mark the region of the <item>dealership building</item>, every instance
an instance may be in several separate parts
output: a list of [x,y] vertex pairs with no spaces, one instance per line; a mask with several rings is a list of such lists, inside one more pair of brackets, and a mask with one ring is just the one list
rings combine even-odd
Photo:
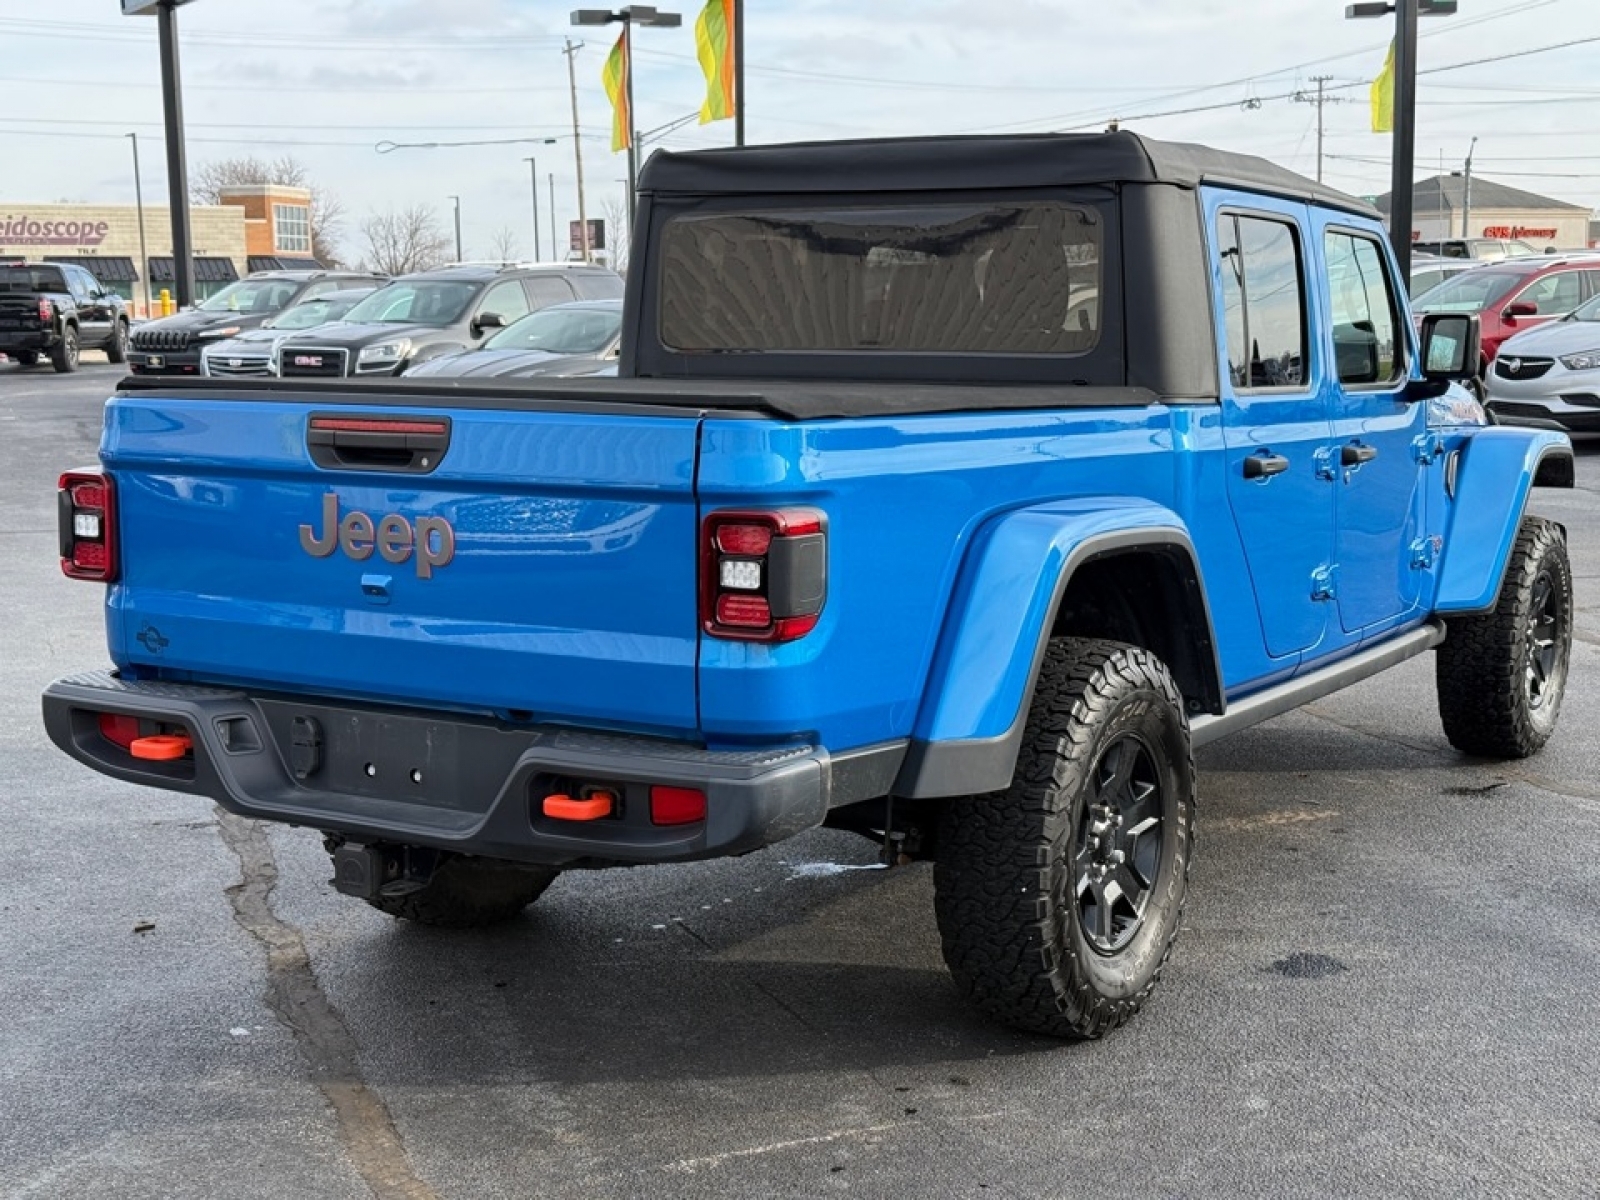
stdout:
[[[164,204],[150,204],[143,207],[143,241],[149,260],[142,263],[140,209],[136,206],[13,203],[0,198],[0,257],[79,263],[143,314],[147,299],[157,302],[161,290],[176,291],[169,211]],[[267,185],[224,188],[219,206],[190,206],[190,221],[196,281],[196,300],[203,300],[253,270],[318,267],[311,251],[310,194],[306,189]]]
[[[1432,241],[1462,237],[1522,240],[1542,252],[1547,249],[1574,250],[1593,246],[1590,225],[1593,214],[1588,207],[1552,199],[1476,176],[1469,181],[1458,173],[1417,181],[1413,194],[1413,240]],[[1389,193],[1376,198],[1377,207],[1387,216],[1389,209]]]

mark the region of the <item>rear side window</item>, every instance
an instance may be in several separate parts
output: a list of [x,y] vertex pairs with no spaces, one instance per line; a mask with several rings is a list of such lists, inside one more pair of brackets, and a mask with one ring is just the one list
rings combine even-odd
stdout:
[[1379,246],[1370,237],[1329,229],[1324,238],[1336,369],[1342,384],[1387,384],[1399,379],[1404,369],[1398,334],[1398,307]]
[[1296,230],[1288,221],[1223,212],[1218,219],[1218,246],[1222,279],[1230,377],[1236,390],[1302,387],[1307,379],[1304,269]]
[[732,351],[1051,354],[1083,354],[1095,348],[1101,333],[1103,222],[1092,207],[1043,201],[1028,202],[808,208],[676,217],[666,224],[661,245],[660,337],[665,347],[684,353]]

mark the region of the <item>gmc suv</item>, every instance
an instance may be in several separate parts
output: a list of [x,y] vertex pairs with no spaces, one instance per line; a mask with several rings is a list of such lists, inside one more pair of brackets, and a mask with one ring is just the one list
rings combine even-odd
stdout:
[[278,345],[277,375],[291,377],[391,376],[441,354],[474,348],[490,333],[535,310],[570,301],[621,298],[623,279],[608,269],[580,264],[543,264],[509,265],[464,263],[399,277],[351,309],[337,326],[290,337]]
[[225,288],[193,308],[141,325],[134,333],[128,361],[134,374],[200,374],[202,349],[256,327],[295,304],[335,290],[383,282],[387,277],[364,272],[280,270],[255,272]]
[[123,298],[103,286],[86,268],[69,264],[16,262],[0,266],[0,355],[14,358],[24,366],[31,366],[47,355],[58,373],[76,371],[82,349],[103,349],[112,364],[126,361],[129,321]]

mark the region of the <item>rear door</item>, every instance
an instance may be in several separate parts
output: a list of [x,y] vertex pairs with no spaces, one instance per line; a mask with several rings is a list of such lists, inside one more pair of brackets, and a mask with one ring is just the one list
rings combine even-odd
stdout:
[[118,486],[123,574],[110,593],[111,642],[118,665],[198,680],[498,714],[509,720],[589,723],[683,736],[696,728],[697,567],[694,468],[699,417],[656,409],[624,411],[597,402],[570,411],[524,399],[522,412],[380,396],[358,406],[284,386],[277,400],[151,393],[115,397],[108,407],[103,457]]
[[1320,352],[1308,338],[1306,206],[1248,194],[1219,192],[1207,195],[1214,292],[1224,369],[1220,371],[1228,498],[1244,549],[1268,655],[1287,659],[1318,645],[1327,627],[1334,511],[1332,489],[1322,472],[1331,429],[1327,397],[1319,387]]

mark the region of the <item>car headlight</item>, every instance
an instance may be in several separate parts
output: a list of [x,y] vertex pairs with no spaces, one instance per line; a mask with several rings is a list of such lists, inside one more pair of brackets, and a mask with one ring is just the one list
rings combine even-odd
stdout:
[[212,328],[198,331],[195,336],[199,339],[211,340],[236,336],[242,331],[242,327],[236,326],[226,326],[228,327]]
[[360,349],[357,359],[358,369],[369,368],[391,367],[408,356],[413,345],[409,339],[399,339],[390,342],[373,345]]
[[1561,356],[1559,361],[1569,370],[1582,371],[1600,369],[1600,348]]

